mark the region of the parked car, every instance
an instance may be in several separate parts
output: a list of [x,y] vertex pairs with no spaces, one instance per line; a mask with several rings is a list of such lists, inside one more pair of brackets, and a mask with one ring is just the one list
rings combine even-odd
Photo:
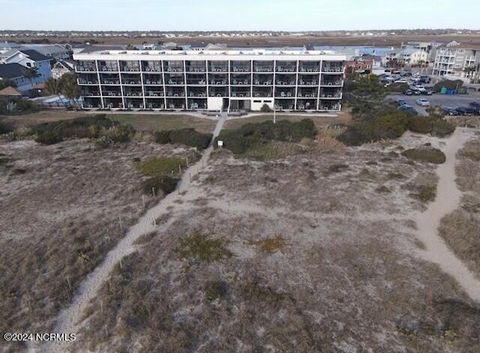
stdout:
[[476,113],[479,114],[480,114],[480,102],[471,102],[468,106],[474,109],[475,109]]
[[413,90],[409,89],[407,89],[404,93],[405,95],[410,96],[414,94]]
[[426,99],[425,98],[421,98],[416,100],[416,104],[422,106],[430,106],[430,102]]
[[458,115],[457,108],[458,107],[454,107],[444,106],[441,108],[445,115],[454,116]]
[[407,104],[400,106],[398,109],[404,112],[414,115],[418,115],[418,112],[411,106]]
[[399,99],[398,98],[397,103],[399,106],[407,105],[407,102],[403,99]]
[[458,107],[456,110],[458,114],[457,115],[469,116],[474,115],[476,114],[476,110],[474,108],[468,107]]
[[426,89],[420,93],[423,95],[431,96],[433,93],[433,91],[428,89]]

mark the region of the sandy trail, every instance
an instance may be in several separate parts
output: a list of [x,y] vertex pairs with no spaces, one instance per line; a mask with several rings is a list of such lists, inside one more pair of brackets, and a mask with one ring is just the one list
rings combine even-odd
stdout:
[[431,203],[426,211],[417,215],[417,237],[425,244],[426,250],[420,252],[421,256],[426,260],[438,264],[442,271],[452,276],[463,288],[468,295],[474,300],[480,302],[480,281],[454,253],[445,243],[438,233],[438,229],[442,218],[459,207],[462,194],[456,183],[455,164],[456,166],[456,154],[472,136],[468,129],[457,128],[453,135],[447,141],[443,151],[446,156],[446,162],[437,168],[437,173],[439,180],[436,199]]
[[[122,258],[134,252],[137,248],[134,243],[140,237],[153,231],[161,231],[167,229],[174,220],[173,216],[167,223],[157,226],[154,221],[164,214],[169,214],[170,206],[175,206],[175,201],[182,197],[191,184],[191,178],[197,174],[206,166],[211,153],[213,149],[213,140],[217,137],[221,130],[226,119],[226,114],[222,114],[218,122],[214,131],[214,136],[210,145],[204,152],[201,159],[187,169],[177,187],[176,191],[168,195],[163,199],[154,207],[147,211],[146,214],[139,219],[138,223],[131,227],[126,235],[106,256],[104,261],[92,272],[87,277],[81,284],[71,304],[63,310],[60,313],[56,320],[56,324],[53,332],[62,333],[77,333],[82,315],[84,310],[95,296],[100,288],[109,277],[116,264],[120,262]],[[68,351],[68,343],[63,343],[46,344],[41,347],[32,344],[29,348],[29,353],[39,352],[58,353]]]

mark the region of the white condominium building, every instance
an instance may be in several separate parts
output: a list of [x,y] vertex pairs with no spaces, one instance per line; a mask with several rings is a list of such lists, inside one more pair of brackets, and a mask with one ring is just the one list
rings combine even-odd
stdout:
[[440,76],[448,75],[473,79],[479,75],[480,67],[480,47],[477,48],[462,46],[458,43],[451,43],[451,44],[437,48],[435,60],[433,68],[433,75]]
[[330,55],[321,51],[266,49],[227,50],[178,50],[156,51],[149,50],[115,51],[102,51],[74,54],[78,83],[82,88],[83,108],[170,110],[207,110],[211,111],[228,110],[260,111],[264,104],[279,111],[339,111],[341,107],[342,92],[346,57],[342,55]]

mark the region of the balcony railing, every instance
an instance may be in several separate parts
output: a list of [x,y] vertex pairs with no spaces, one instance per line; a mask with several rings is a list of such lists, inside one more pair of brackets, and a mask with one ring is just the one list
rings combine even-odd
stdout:
[[343,80],[339,80],[337,81],[323,81],[321,85],[324,86],[342,86],[343,84]]
[[102,84],[113,85],[119,85],[120,83],[120,81],[118,80],[104,79],[100,82],[102,82]]
[[80,79],[81,78],[77,79],[77,83],[80,85],[98,85],[98,80],[92,80]]
[[162,81],[154,80],[146,79],[145,81],[144,79],[144,84],[147,85],[162,85]]
[[146,91],[146,95],[152,97],[158,97],[156,96],[160,97],[163,96],[163,91]]
[[87,97],[91,97],[100,96],[100,92],[98,91],[92,91],[90,92],[85,92],[84,91],[83,96]]
[[141,81],[137,80],[124,80],[123,79],[122,84],[127,85],[141,85]]
[[211,67],[210,70],[210,72],[228,72],[228,67]]
[[195,97],[202,98],[207,96],[205,92],[201,93],[203,92],[189,92],[188,96],[191,97]]
[[116,97],[121,97],[121,92],[108,91],[104,91],[103,94],[103,96]]
[[145,66],[143,70],[143,71],[148,72],[160,72],[162,71],[161,67],[155,67]]
[[171,79],[167,81],[166,84],[169,85],[183,85],[184,83],[183,81],[171,80]]
[[165,72],[183,72],[183,68],[177,67],[166,67],[165,70]]
[[219,85],[219,86],[223,85],[227,85],[227,81],[225,80],[210,80],[209,83],[211,85]]
[[277,80],[276,83],[276,85],[295,85],[295,81],[283,81]]
[[184,98],[185,97],[185,93],[183,91],[182,93],[178,92],[167,92],[166,95],[168,97],[177,97],[182,98],[182,97]]
[[343,67],[328,67],[328,66],[323,68],[323,72],[328,73],[343,73]]
[[254,72],[267,72],[269,73],[274,71],[274,70],[273,66],[267,66],[263,67],[257,66],[258,67],[254,67]]
[[137,96],[141,96],[139,97],[143,96],[143,92],[139,91],[141,92],[125,92],[125,96],[131,96],[129,97],[134,96],[134,97]]
[[234,79],[231,81],[231,85],[250,85],[250,83],[246,80],[238,80]]
[[308,73],[318,73],[320,69],[320,67],[318,66],[316,67],[301,67],[299,68],[299,72]]
[[130,66],[123,66],[122,68],[121,66],[121,71],[130,72],[138,72],[140,71],[140,67],[134,66],[136,67]]
[[207,70],[203,67],[187,67],[186,70],[188,73],[205,73],[206,71]]
[[294,72],[296,71],[296,67],[292,66],[277,66],[277,72]]
[[317,83],[319,82],[315,80],[311,81],[304,80],[300,80],[299,85],[311,86],[319,84]]
[[94,72],[96,71],[96,67],[94,66],[87,66],[77,65],[76,67],[76,71],[79,72]]
[[317,97],[317,93],[300,93],[302,92],[298,93],[298,97],[307,98],[315,98]]
[[342,98],[342,94],[341,93],[338,93],[334,94],[321,94],[320,98],[333,99],[340,99]]
[[294,93],[290,92],[279,91],[281,92],[276,92],[276,97],[294,97]]
[[104,65],[99,67],[99,71],[108,72],[113,72],[118,71],[118,67],[114,66],[106,66]]
[[234,67],[236,66],[232,67],[232,72],[250,72],[250,67]]
[[267,85],[272,85],[273,81],[266,81],[254,80],[254,85],[260,85],[258,86]]
[[187,85],[206,85],[206,81],[204,80],[187,80]]

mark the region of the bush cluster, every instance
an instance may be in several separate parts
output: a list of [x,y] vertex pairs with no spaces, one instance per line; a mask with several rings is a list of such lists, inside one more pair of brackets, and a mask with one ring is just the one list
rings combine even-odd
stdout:
[[0,114],[6,115],[11,114],[15,114],[30,113],[35,112],[40,110],[40,108],[35,102],[24,99],[14,99],[0,98]]
[[179,174],[179,170],[184,167],[186,163],[184,159],[176,158],[152,158],[141,162],[137,164],[137,169],[143,174],[147,176],[152,176],[175,175]]
[[52,141],[55,139],[59,142],[67,138],[94,138],[98,137],[99,131],[104,128],[110,128],[119,124],[109,119],[104,115],[95,115],[93,116],[89,116],[68,120],[44,123],[37,125],[32,128],[32,132],[37,136],[38,142],[41,142],[45,136],[49,137],[48,140]]
[[434,136],[443,137],[447,136],[453,133],[455,129],[454,125],[445,120],[441,117],[434,115],[426,117],[418,116],[411,116],[409,119],[408,128],[410,131],[425,134],[430,133]]
[[402,155],[411,160],[432,163],[437,164],[441,164],[446,161],[446,157],[444,153],[438,149],[429,147],[431,148],[415,148],[406,150],[402,152]]
[[384,139],[398,138],[407,130],[409,122],[409,118],[407,114],[396,109],[387,107],[380,111],[373,112],[371,116],[358,119],[341,134],[336,138],[347,145],[357,146],[365,143],[377,141]]
[[0,135],[5,134],[7,134],[14,131],[14,129],[12,125],[2,121],[0,121]]
[[280,121],[275,124],[271,121],[259,123],[248,123],[235,130],[223,130],[217,140],[223,140],[225,149],[227,148],[236,154],[241,154],[245,152],[253,146],[266,144],[272,141],[299,142],[304,138],[314,138],[317,132],[316,128],[312,120],[308,119],[304,119],[298,122],[291,122],[287,120]]
[[201,133],[192,128],[183,128],[185,129],[168,130],[164,130],[155,132],[154,136],[156,142],[161,144],[174,143],[182,144],[200,149],[206,149],[211,141],[213,135],[209,134]]
[[166,176],[156,176],[145,180],[142,183],[142,189],[145,194],[153,196],[157,196],[161,191],[165,195],[173,192],[176,188],[179,179],[177,178]]

